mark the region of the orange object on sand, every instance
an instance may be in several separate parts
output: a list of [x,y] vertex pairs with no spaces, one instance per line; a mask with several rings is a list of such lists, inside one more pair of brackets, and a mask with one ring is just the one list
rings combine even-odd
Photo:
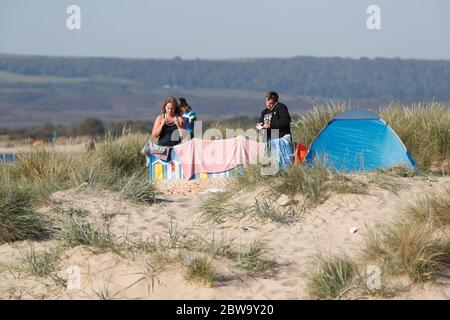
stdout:
[[32,146],[33,148],[40,147],[45,145],[45,142],[42,140],[35,140],[37,141],[33,141]]
[[304,145],[299,143],[297,147],[297,149],[295,153],[295,161],[294,159],[295,164],[299,164],[304,162],[306,156],[309,150],[308,147],[304,146]]

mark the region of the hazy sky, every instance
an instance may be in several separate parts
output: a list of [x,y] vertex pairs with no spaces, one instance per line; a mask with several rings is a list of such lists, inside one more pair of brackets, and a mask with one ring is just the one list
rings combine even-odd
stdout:
[[[11,53],[74,56],[104,56],[162,58],[171,58],[178,56],[185,58],[208,58],[212,59],[254,57],[289,57],[302,55],[354,57],[388,57],[442,59],[450,60],[450,0],[328,0],[206,0],[0,0],[0,53]],[[381,30],[369,31],[366,26],[366,9],[371,3],[381,7]],[[66,28],[67,13],[66,9],[71,3],[81,7],[81,30],[71,31]]]

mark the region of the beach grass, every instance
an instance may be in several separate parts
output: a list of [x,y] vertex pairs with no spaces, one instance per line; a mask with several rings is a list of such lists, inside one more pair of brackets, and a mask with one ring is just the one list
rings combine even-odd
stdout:
[[416,223],[421,224],[430,224],[438,228],[444,229],[450,227],[450,187],[441,193],[427,195],[420,199],[413,205],[407,208],[406,211],[410,218],[412,220]]
[[438,102],[433,102],[429,103],[420,103],[409,105],[392,104],[388,107],[381,110],[380,114],[387,124],[392,127],[402,140],[416,162],[424,169],[428,169],[434,164],[438,164],[450,160],[450,108]]
[[211,287],[213,284],[217,276],[217,273],[212,264],[212,260],[210,258],[203,256],[197,256],[192,259],[191,263],[187,267],[185,275],[185,279],[189,282],[196,282]]
[[102,251],[109,250],[113,251],[117,249],[117,243],[115,238],[107,226],[104,228],[95,228],[88,221],[71,216],[61,230],[61,237],[66,245],[71,248],[79,246],[87,246],[91,248],[98,249]]
[[433,236],[433,231],[428,225],[420,225],[414,224],[409,221],[403,221],[387,227],[381,232],[371,232],[365,245],[364,252],[366,261],[375,263],[383,268],[384,272],[392,276],[408,276],[414,283],[434,280],[437,273],[445,264],[449,264],[445,260],[448,254],[448,246],[443,240]]
[[316,258],[314,271],[309,274],[307,289],[311,298],[316,299],[336,299],[341,298],[351,289],[354,276],[355,276],[356,264],[346,257],[328,257],[321,255]]
[[37,207],[49,201],[51,195],[57,191],[73,189],[90,188],[94,190],[110,190],[138,203],[150,205],[155,203],[158,193],[154,183],[149,182],[145,167],[145,158],[140,152],[148,136],[130,132],[125,130],[122,136],[115,139],[107,136],[103,145],[93,151],[64,154],[42,148],[27,152],[20,152],[17,156],[15,162],[0,166],[0,242],[6,242],[29,239],[38,239],[45,236],[44,224],[44,218],[35,211]]
[[45,239],[49,235],[48,225],[48,221],[37,213],[35,209],[34,195],[33,190],[27,187],[10,184],[0,184],[0,243],[2,243],[28,239],[35,240]]
[[233,260],[234,260],[238,268],[244,270],[247,276],[263,276],[274,275],[276,272],[276,267],[274,262],[268,260],[263,258],[263,256],[267,251],[265,242],[261,241],[255,240],[246,247],[245,250],[239,252],[233,256]]
[[61,248],[57,248],[41,252],[37,252],[32,246],[31,248],[25,257],[26,264],[31,274],[35,276],[41,277],[45,277],[49,276],[55,272],[60,256],[61,252]]
[[350,106],[343,102],[330,101],[329,104],[313,106],[310,110],[300,113],[296,121],[292,125],[292,133],[294,140],[299,142],[306,146],[309,146],[324,127],[338,114],[350,108]]

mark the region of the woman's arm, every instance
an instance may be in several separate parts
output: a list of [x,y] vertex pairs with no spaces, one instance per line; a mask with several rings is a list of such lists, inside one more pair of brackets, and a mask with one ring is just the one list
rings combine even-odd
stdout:
[[158,116],[155,120],[155,122],[152,131],[152,135],[155,139],[159,137],[160,135],[165,122],[161,118],[161,116]]

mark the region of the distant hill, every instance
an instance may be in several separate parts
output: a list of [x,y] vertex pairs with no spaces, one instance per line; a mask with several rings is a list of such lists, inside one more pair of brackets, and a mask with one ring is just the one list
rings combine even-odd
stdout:
[[313,103],[331,99],[351,100],[362,105],[379,105],[391,101],[450,100],[450,61],[409,60],[393,59],[357,59],[301,57],[282,59],[200,60],[184,60],[180,58],[169,60],[147,59],[44,57],[36,56],[0,55],[0,127],[27,126],[41,123],[49,120],[57,124],[70,124],[87,116],[96,116],[108,121],[153,119],[159,111],[162,98],[168,95],[184,96],[190,100],[200,114],[206,119],[258,114],[264,103],[264,91],[277,90],[293,111],[299,111],[308,107]]

